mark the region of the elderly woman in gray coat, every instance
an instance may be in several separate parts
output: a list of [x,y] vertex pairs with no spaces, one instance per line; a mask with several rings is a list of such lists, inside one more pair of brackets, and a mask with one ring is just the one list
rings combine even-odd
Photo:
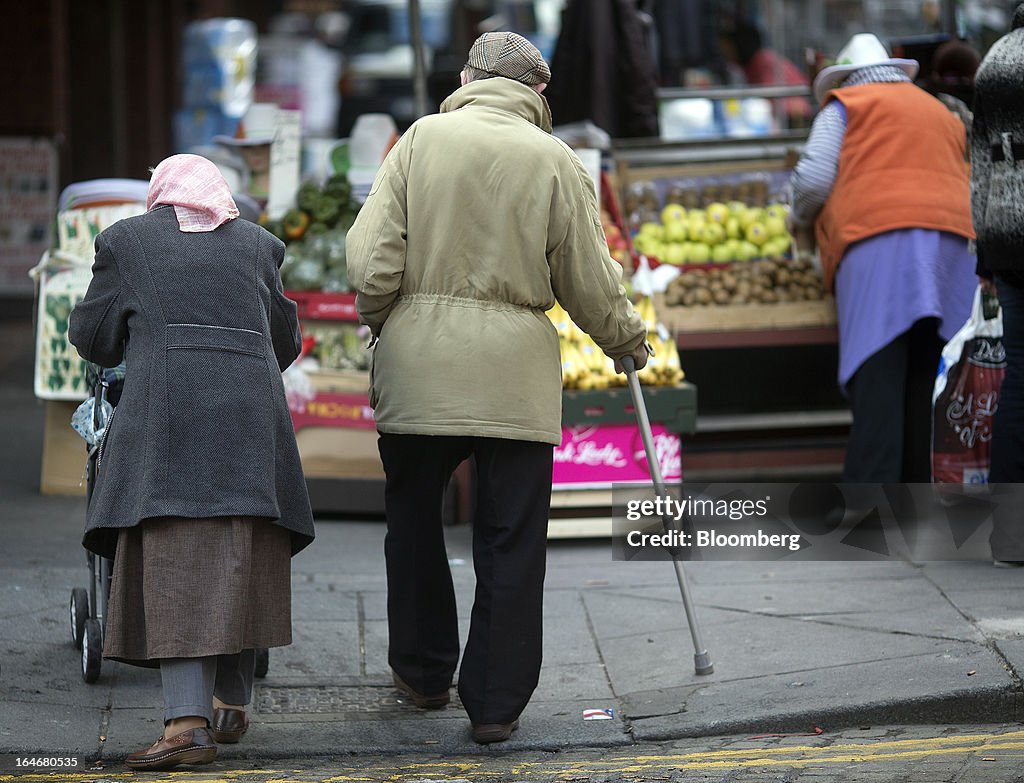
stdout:
[[164,734],[149,748],[127,756],[126,763],[135,769],[162,769],[214,760],[217,742],[237,742],[249,724],[244,709],[251,696],[254,648],[282,646],[291,642],[290,557],[313,540],[313,522],[280,372],[300,353],[300,339],[295,304],[284,297],[279,271],[284,245],[260,226],[241,220],[225,180],[212,162],[194,155],[174,155],[153,170],[146,214],[117,222],[97,236],[93,278],[85,298],[71,314],[69,338],[86,360],[109,367],[125,359],[128,368],[123,393],[106,432],[83,544],[114,563],[104,645],[104,657],[160,668],[165,706]]

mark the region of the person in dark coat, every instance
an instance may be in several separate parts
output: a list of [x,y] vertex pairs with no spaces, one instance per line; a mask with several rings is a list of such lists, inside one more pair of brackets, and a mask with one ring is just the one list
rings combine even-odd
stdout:
[[301,351],[296,305],[284,296],[278,269],[283,259],[284,245],[260,226],[240,219],[226,182],[213,163],[196,155],[174,155],[153,170],[145,214],[116,222],[96,237],[93,277],[85,297],[71,314],[69,337],[85,360],[107,367],[127,361],[123,392],[104,433],[83,543],[90,550],[114,561],[104,643],[105,658],[160,668],[165,706],[165,732],[151,748],[129,755],[125,762],[135,769],[159,769],[214,760],[217,742],[237,742],[249,724],[244,708],[251,696],[255,649],[287,645],[291,642],[290,557],[314,539],[312,517],[281,375]]
[[556,125],[589,120],[615,138],[657,137],[659,133],[656,90],[657,76],[654,59],[645,42],[643,22],[635,0],[569,0],[562,16],[561,29],[551,61],[552,79],[545,93]]
[[990,482],[998,487],[1001,508],[994,516],[990,544],[996,565],[1024,567],[1024,527],[1021,523],[1021,500],[1024,493],[1024,162],[1024,108],[1020,100],[1024,78],[1024,2],[1016,7],[1010,30],[989,49],[976,74],[974,101],[971,166],[972,220],[977,234],[977,271],[984,289],[998,295],[1001,308],[1006,368],[992,425]]

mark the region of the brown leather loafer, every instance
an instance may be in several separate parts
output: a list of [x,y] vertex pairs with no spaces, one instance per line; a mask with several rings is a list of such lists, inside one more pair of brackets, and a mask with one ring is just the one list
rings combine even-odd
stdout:
[[480,744],[487,744],[505,741],[509,739],[512,733],[519,728],[519,720],[517,719],[510,723],[498,724],[472,724],[472,737],[474,741]]
[[133,769],[146,770],[167,770],[182,764],[203,764],[211,762],[215,759],[218,750],[208,728],[193,728],[166,739],[162,737],[146,750],[131,754],[126,757],[125,764]]
[[442,693],[427,695],[421,694],[405,683],[397,673],[393,671],[393,682],[396,689],[411,698],[416,706],[425,709],[440,709],[447,705],[450,701],[450,691],[446,690]]
[[210,732],[217,743],[226,744],[238,743],[249,727],[249,722],[246,711],[228,708],[214,708]]

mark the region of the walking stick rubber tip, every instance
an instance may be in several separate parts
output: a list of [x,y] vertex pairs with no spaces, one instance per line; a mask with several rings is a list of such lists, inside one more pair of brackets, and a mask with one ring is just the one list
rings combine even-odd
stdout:
[[705,651],[694,654],[695,667],[695,671],[697,675],[711,675],[714,671],[714,667],[709,654],[706,650]]

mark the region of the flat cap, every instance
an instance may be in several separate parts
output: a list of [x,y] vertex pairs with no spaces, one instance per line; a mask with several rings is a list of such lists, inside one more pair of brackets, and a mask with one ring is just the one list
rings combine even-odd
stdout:
[[548,83],[551,77],[550,69],[540,52],[529,40],[513,32],[502,31],[485,33],[476,40],[470,49],[467,64],[476,69],[490,74],[515,80],[528,85]]

